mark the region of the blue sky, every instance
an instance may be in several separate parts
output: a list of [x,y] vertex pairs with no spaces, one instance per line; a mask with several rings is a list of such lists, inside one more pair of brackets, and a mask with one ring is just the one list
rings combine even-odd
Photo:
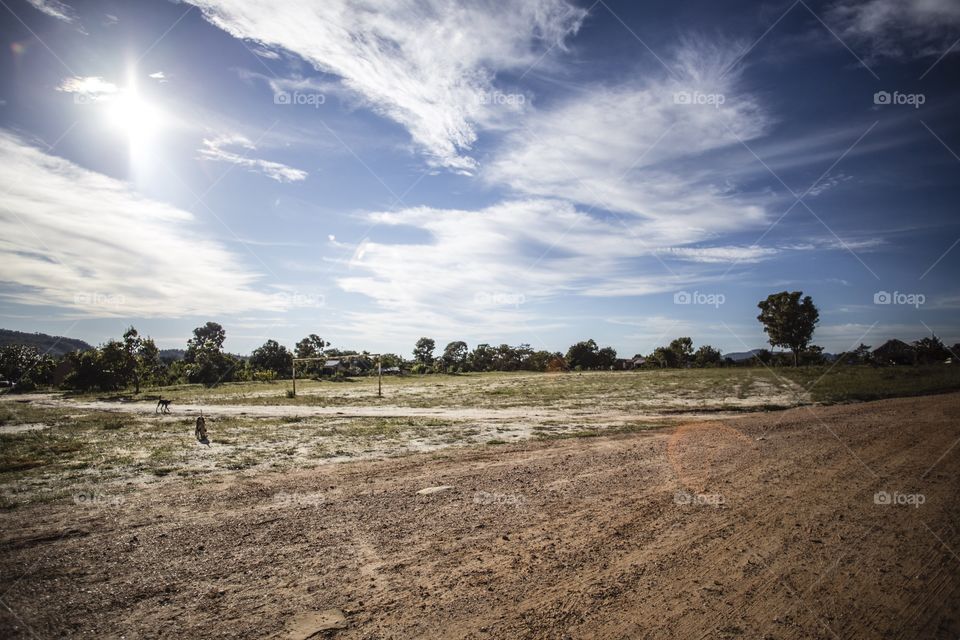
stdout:
[[755,303],[775,290],[804,290],[822,309],[815,342],[834,352],[896,337],[912,340],[934,332],[950,344],[960,341],[958,266],[960,5],[950,0],[787,2],[578,2],[526,0],[505,11],[504,3],[424,0],[414,2],[199,0],[191,3],[3,0],[0,87],[0,326],[103,341],[133,324],[164,347],[182,347],[194,326],[216,319],[227,328],[227,349],[243,353],[272,338],[290,346],[308,333],[319,333],[338,347],[409,353],[417,337],[518,344],[559,351],[588,336],[625,354],[646,353],[682,334],[731,352],[765,345]]

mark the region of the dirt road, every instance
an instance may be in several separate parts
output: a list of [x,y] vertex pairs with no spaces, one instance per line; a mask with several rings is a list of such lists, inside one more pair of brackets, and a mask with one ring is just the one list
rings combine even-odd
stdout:
[[390,460],[330,465],[309,472],[227,476],[208,484],[177,483],[123,497],[92,493],[72,503],[27,506],[0,514],[0,637],[278,637],[397,638],[429,637],[644,638],[957,638],[960,630],[960,510],[957,505],[960,465],[960,394],[823,408],[808,407],[622,436],[451,450]]

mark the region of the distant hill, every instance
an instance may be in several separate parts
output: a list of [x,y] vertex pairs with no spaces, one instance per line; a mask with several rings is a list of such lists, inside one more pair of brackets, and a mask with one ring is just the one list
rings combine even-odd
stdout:
[[12,345],[21,345],[33,347],[38,351],[53,356],[61,356],[67,353],[92,349],[91,345],[82,340],[58,336],[53,336],[41,333],[29,333],[10,330],[0,329],[0,347]]
[[763,349],[754,349],[746,352],[735,352],[724,354],[723,357],[724,359],[729,358],[737,362],[749,359],[755,356],[759,352]]
[[[740,362],[751,358],[764,349],[754,349],[746,352],[734,352],[722,355],[724,359],[729,358],[736,362]],[[825,352],[821,355],[823,355],[825,362],[833,362],[837,357],[837,355]],[[784,353],[782,352],[773,352],[776,353]]]
[[162,360],[171,361],[175,361],[184,359],[185,353],[185,349],[180,349],[171,348],[167,349],[159,349],[159,355]]

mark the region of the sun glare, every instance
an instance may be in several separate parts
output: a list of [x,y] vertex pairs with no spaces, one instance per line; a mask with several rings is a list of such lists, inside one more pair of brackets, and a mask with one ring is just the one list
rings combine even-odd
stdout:
[[134,91],[127,91],[115,99],[110,106],[108,117],[110,125],[119,129],[131,137],[140,138],[150,135],[163,125],[163,116],[162,112],[140,96]]

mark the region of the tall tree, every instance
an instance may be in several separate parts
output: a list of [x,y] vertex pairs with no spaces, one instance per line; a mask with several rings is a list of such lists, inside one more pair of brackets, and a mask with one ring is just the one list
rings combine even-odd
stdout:
[[597,363],[598,353],[599,349],[597,343],[592,339],[576,343],[569,348],[566,356],[566,360],[571,369],[591,369],[595,367]]
[[250,358],[250,364],[255,370],[272,372],[278,377],[284,376],[291,371],[292,356],[285,346],[281,345],[275,340],[269,339],[264,344],[253,351]]
[[156,377],[162,373],[164,366],[159,356],[159,351],[152,339],[148,337],[142,337],[134,327],[130,326],[123,336],[123,343],[126,359],[124,366],[125,383],[133,382],[135,389],[135,393],[139,393],[143,382],[153,381]]
[[720,351],[709,345],[701,345],[693,355],[693,361],[696,367],[706,367],[719,366],[722,362],[722,355]]
[[801,291],[790,292],[784,291],[770,295],[757,304],[761,311],[757,318],[763,325],[771,345],[789,348],[793,354],[794,367],[799,364],[799,355],[807,346],[812,338],[820,314],[809,295],[804,298]]
[[414,358],[417,363],[426,366],[432,365],[434,359],[433,354],[435,347],[435,342],[433,339],[425,337],[421,337],[417,342],[413,351]]
[[441,357],[445,368],[448,371],[459,368],[463,368],[466,362],[469,351],[468,346],[464,341],[455,341],[447,344]]
[[202,383],[209,386],[229,379],[236,364],[233,358],[228,357],[222,350],[225,339],[225,331],[221,325],[215,322],[208,322],[201,327],[195,328],[193,332],[194,336],[187,342],[187,348],[184,358],[189,382]]
[[483,343],[476,346],[470,355],[469,360],[472,370],[480,372],[493,371],[494,363],[496,356],[496,352],[489,344]]
[[689,337],[682,337],[672,340],[668,348],[675,356],[676,366],[685,367],[690,363],[694,352],[693,347],[693,340]]

